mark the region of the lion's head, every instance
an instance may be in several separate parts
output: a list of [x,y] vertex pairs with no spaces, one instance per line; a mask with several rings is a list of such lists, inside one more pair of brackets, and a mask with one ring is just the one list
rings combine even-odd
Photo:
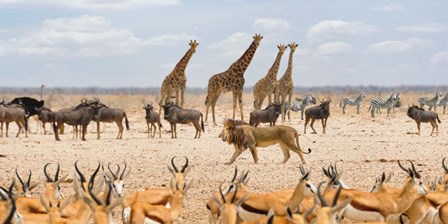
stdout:
[[249,124],[241,120],[236,120],[228,119],[224,121],[224,126],[222,131],[219,135],[219,139],[220,137],[221,139],[229,144],[235,144],[240,147],[242,146],[246,149],[248,147],[246,135],[242,127],[242,125],[249,125]]

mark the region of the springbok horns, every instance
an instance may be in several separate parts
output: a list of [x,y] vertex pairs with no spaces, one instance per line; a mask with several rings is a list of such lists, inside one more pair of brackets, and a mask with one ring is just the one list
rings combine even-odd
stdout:
[[[183,173],[185,174],[185,171],[189,164],[189,162],[188,158],[184,156],[184,157],[186,160],[185,164],[182,167],[180,171],[179,170],[174,163],[174,159],[178,156],[173,156],[175,157],[172,157],[171,161],[172,169],[169,165],[168,168],[169,169],[171,173]],[[186,173],[188,173],[188,169],[187,171]],[[174,168],[174,172],[173,171]]]
[[44,167],[44,174],[47,180],[47,182],[57,182],[59,178],[60,166],[59,162],[57,168],[56,173],[54,179],[53,179],[48,175],[47,170],[47,166],[51,164],[52,163],[47,163]]

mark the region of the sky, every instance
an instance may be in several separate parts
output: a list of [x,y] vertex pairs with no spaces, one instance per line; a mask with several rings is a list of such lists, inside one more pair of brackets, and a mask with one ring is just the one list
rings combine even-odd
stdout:
[[[251,1],[247,0],[92,0],[0,0],[0,87],[39,87],[42,83],[49,87],[160,87],[164,77],[170,73],[189,48],[188,42],[193,39],[200,42],[186,70],[188,87],[206,87],[210,77],[225,70],[242,55],[252,41],[252,36],[258,32],[263,38],[245,75],[245,86],[252,86],[265,75],[273,63],[278,51],[277,45],[295,42],[299,44],[294,56],[293,78],[295,86],[372,85],[388,86],[407,85],[448,85],[448,0],[399,0],[395,1],[325,0],[304,1],[300,0]],[[278,78],[283,75],[287,67],[289,50],[282,57]]]

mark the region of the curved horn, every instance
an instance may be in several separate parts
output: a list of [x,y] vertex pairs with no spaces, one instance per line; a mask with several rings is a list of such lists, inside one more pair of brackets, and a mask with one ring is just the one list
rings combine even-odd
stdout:
[[448,173],[448,168],[445,163],[446,157],[442,160],[442,165],[446,173]]
[[120,180],[124,180],[123,179],[127,166],[126,162],[124,162],[124,166],[125,164],[122,174],[120,176]]
[[51,163],[47,163],[44,167],[44,174],[47,180],[47,182],[51,182],[49,183],[54,182],[56,182],[48,175],[47,170],[48,165],[52,164]]
[[176,167],[174,163],[174,159],[177,157],[175,155],[173,158],[172,156],[171,162],[172,166],[174,169],[177,174],[179,171],[177,167]]
[[302,164],[301,166],[300,164],[299,169],[301,173],[303,177],[304,176],[306,172],[305,171]]
[[106,206],[110,205],[111,200],[111,196],[112,190],[113,187],[111,183],[109,183],[108,186],[108,191],[106,196],[106,200],[105,202]]
[[98,167],[97,168],[92,175],[89,181],[88,188],[89,193],[94,201],[95,201],[97,205],[102,205],[102,203],[92,191],[92,190],[94,186],[94,181],[95,177],[97,174],[100,168],[100,163],[98,163]]
[[108,166],[108,168],[114,179],[115,180],[117,180],[117,177],[112,170],[110,166],[111,163],[109,161]]
[[412,169],[414,173],[416,178],[420,179],[421,177],[421,176],[417,171],[415,168],[415,167],[412,161],[410,161]]
[[238,170],[237,166],[235,166],[234,175],[230,182],[232,182],[232,184],[235,180],[237,176]]
[[335,207],[337,204],[338,199],[340,195],[341,189],[342,191],[342,187],[340,184],[337,190],[336,194],[333,200],[332,206],[330,207]]
[[59,162],[56,164],[58,164],[56,174],[55,172],[55,176],[54,181],[57,182],[59,178],[60,166]]
[[219,187],[219,191],[222,199],[224,204],[225,203],[226,203],[225,197],[222,191],[222,185],[223,185],[222,183]]
[[80,177],[80,179],[81,183],[85,183],[86,181],[86,179],[79,169],[77,165],[78,160],[77,162],[76,160],[75,165],[75,169],[76,171]]
[[15,169],[16,175],[22,186],[23,191],[25,191],[25,184],[18,173],[17,168]]
[[117,165],[117,171],[115,172],[115,176],[117,176],[118,178],[121,168],[119,164],[115,164]]
[[185,169],[188,167],[189,161],[187,157],[185,156],[183,157],[187,160],[186,161],[180,172],[183,173],[184,173]]
[[400,160],[397,160],[398,162],[399,167],[406,172],[409,172],[407,171],[409,170],[404,167],[403,166],[400,162]]
[[27,182],[27,187],[30,187],[30,183],[32,175],[32,171],[30,169],[29,172],[29,176]]
[[233,204],[237,193],[238,191],[238,186],[234,184],[233,184],[235,187],[235,191],[232,197],[231,202]]
[[321,203],[321,207],[328,207],[328,205],[324,198],[323,197],[320,190],[322,185],[323,185],[324,182],[320,182],[317,189],[317,195]]

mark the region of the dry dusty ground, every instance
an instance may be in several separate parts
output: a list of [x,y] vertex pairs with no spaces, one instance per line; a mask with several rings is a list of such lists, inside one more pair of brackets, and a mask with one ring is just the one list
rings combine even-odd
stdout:
[[[44,181],[43,166],[47,163],[62,163],[62,175],[68,174],[72,178],[74,161],[79,160],[80,169],[90,176],[98,162],[127,162],[132,168],[131,174],[126,181],[126,191],[130,192],[153,186],[169,185],[170,175],[166,166],[172,156],[187,156],[194,167],[188,176],[190,180],[194,179],[194,186],[188,193],[187,206],[182,215],[185,223],[207,223],[207,218],[205,204],[212,192],[218,189],[219,184],[231,177],[236,164],[240,170],[250,169],[249,188],[256,192],[265,192],[294,187],[299,179],[299,158],[295,153],[287,164],[279,164],[282,159],[282,154],[278,146],[259,149],[260,164],[254,164],[249,152],[244,152],[234,165],[224,165],[233,153],[233,148],[220,140],[217,135],[221,130],[221,122],[232,115],[230,94],[226,94],[220,99],[217,116],[218,126],[213,126],[209,120],[201,139],[193,139],[195,129],[190,125],[180,125],[177,139],[172,139],[166,131],[169,126],[168,122],[162,121],[164,128],[162,138],[148,139],[141,103],[153,101],[157,105],[157,99],[152,96],[134,95],[99,96],[103,102],[112,106],[125,108],[130,122],[131,130],[125,131],[123,140],[115,140],[116,132],[115,125],[107,124],[101,139],[96,141],[96,133],[88,133],[87,141],[71,140],[71,133],[61,136],[62,142],[56,142],[53,135],[42,135],[42,129],[26,138],[22,135],[18,138],[0,138],[0,171],[0,185],[6,186],[14,175],[14,168],[18,167],[23,176],[31,169],[34,175],[32,181]],[[306,167],[312,170],[312,180],[316,184],[324,179],[321,168],[333,162],[338,162],[338,167],[344,172],[343,179],[352,188],[368,190],[381,171],[389,171],[395,173],[391,181],[393,185],[399,186],[405,175],[397,166],[396,159],[416,161],[424,177],[430,178],[441,173],[441,159],[448,154],[448,114],[441,114],[440,134],[430,138],[430,124],[422,124],[422,136],[416,136],[416,123],[406,116],[406,108],[402,108],[389,117],[385,116],[385,111],[375,119],[371,119],[367,112],[369,99],[373,96],[367,97],[360,115],[356,115],[353,107],[349,108],[345,116],[338,107],[340,96],[332,96],[333,101],[326,135],[318,134],[301,135],[300,140],[301,147],[313,149],[312,153],[305,156],[307,162]],[[56,109],[77,104],[83,95],[55,95],[48,96],[48,102],[51,107]],[[189,95],[185,106],[205,112],[203,104],[204,95]],[[291,122],[282,124],[293,126],[302,133],[304,121],[300,121],[299,113],[293,113]],[[252,94],[244,94],[245,108],[244,113],[247,119],[251,108]],[[404,94],[403,106],[416,101],[418,94]],[[71,186],[67,183],[63,189],[66,193],[71,192]],[[42,183],[36,191],[36,195],[44,191]],[[32,132],[36,132],[36,123],[31,121]],[[314,127],[321,133],[320,121]],[[15,134],[17,129],[12,125],[11,133]],[[89,131],[94,131],[93,125],[89,125]],[[115,216],[119,222],[118,209]],[[14,96],[3,96],[8,100]],[[319,100],[324,95],[318,95]]]

